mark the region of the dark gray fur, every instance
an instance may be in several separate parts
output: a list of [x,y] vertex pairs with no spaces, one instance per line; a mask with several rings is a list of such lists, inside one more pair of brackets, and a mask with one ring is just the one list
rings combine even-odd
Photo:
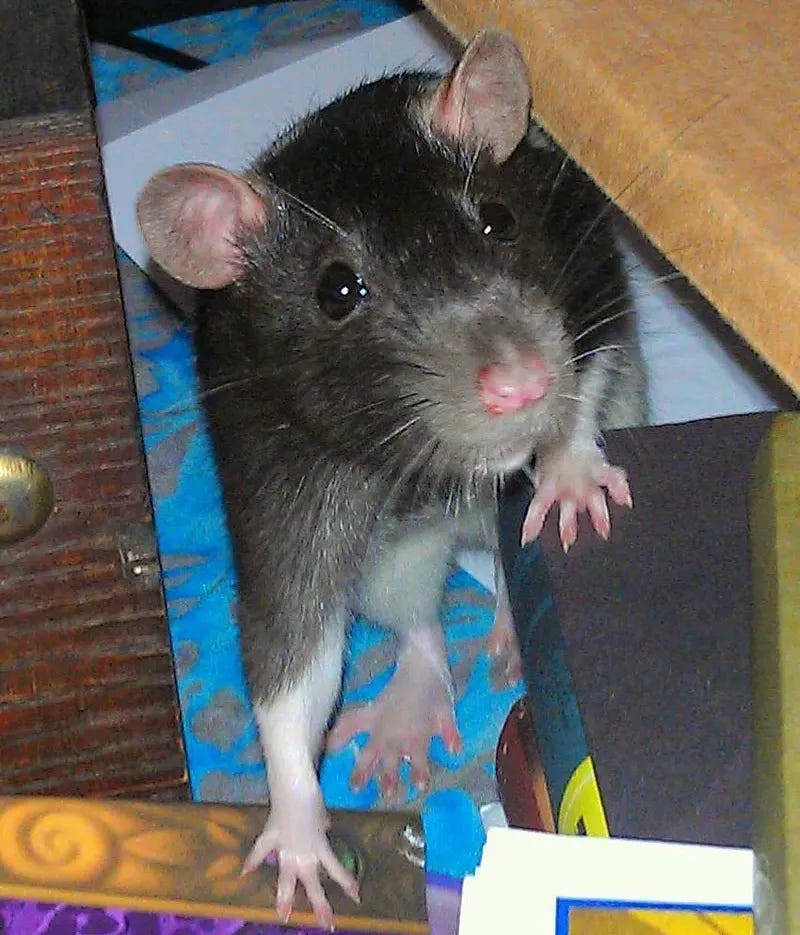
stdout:
[[[263,230],[242,236],[247,270],[231,287],[207,295],[197,318],[197,361],[235,549],[239,578],[241,643],[254,701],[269,701],[278,689],[290,685],[310,660],[326,621],[348,599],[379,516],[403,510],[441,511],[478,488],[493,492],[503,453],[519,448],[521,439],[554,439],[570,420],[568,402],[544,417],[490,419],[476,402],[475,373],[489,358],[499,333],[514,343],[553,337],[560,319],[576,356],[610,344],[627,348],[602,352],[608,370],[626,375],[631,399],[619,407],[619,386],[610,385],[599,402],[601,424],[619,420],[614,407],[637,419],[639,373],[637,341],[630,315],[620,314],[628,304],[626,276],[609,227],[605,199],[585,175],[537,130],[502,165],[432,135],[412,117],[413,102],[433,84],[430,75],[406,74],[363,86],[299,124],[251,167],[248,177],[267,200],[272,216]],[[363,276],[371,298],[348,320],[337,325],[321,314],[314,292],[321,270],[333,260],[343,260]],[[499,243],[483,236],[476,210],[482,201],[503,202],[515,211],[521,228],[515,243]],[[528,321],[524,301],[541,293],[552,298],[553,323]],[[612,319],[574,341],[598,316]]]

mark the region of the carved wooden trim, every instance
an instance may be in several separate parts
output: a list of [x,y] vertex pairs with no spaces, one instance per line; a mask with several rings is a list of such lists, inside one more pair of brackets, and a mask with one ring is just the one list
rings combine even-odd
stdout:
[[[243,860],[266,819],[263,808],[188,804],[158,805],[150,803],[94,801],[41,797],[0,798],[0,898],[10,898],[245,920],[276,923],[275,902],[277,879],[276,867],[268,865],[243,877],[240,873]],[[399,811],[391,813],[340,811],[332,813],[331,841],[335,851],[361,881],[361,902],[358,906],[331,884],[328,889],[338,928],[359,931],[421,935],[428,932],[425,895],[423,836],[419,814]],[[316,925],[304,893],[298,892],[292,925]]]

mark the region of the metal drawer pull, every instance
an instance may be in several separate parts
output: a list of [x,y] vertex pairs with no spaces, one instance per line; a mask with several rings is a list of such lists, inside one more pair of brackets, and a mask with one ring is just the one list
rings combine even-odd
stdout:
[[51,513],[54,503],[54,493],[49,474],[32,459],[18,450],[0,447],[0,547],[21,541],[40,529]]

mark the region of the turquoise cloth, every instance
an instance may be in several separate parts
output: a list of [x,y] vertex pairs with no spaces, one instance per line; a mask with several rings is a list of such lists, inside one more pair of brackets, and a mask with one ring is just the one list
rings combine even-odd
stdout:
[[[235,589],[231,553],[209,439],[199,409],[190,337],[150,281],[122,254],[120,265],[162,563],[193,797],[201,801],[258,802],[266,796],[266,778],[244,681],[232,611]],[[428,870],[459,877],[475,869],[484,839],[479,807],[495,799],[494,751],[506,714],[523,689],[495,680],[484,643],[493,620],[493,598],[469,574],[456,568],[448,580],[442,615],[456,694],[456,714],[465,748],[458,756],[448,754],[438,739],[431,743],[432,787],[420,798],[412,792],[406,801],[421,810],[426,832]],[[336,16],[358,17],[373,25],[406,11],[394,3],[319,2],[307,19],[292,19],[290,3],[203,18],[199,33],[179,48],[210,60],[254,49],[254,34],[278,23],[296,39]],[[375,699],[391,675],[393,642],[385,631],[366,621],[356,621],[351,628],[344,683],[344,705]],[[335,807],[368,808],[380,805],[375,781],[356,794],[347,785],[358,748],[356,742],[323,760],[320,777],[326,802]],[[115,95],[160,71],[124,55],[96,48],[93,61],[101,96]],[[158,30],[159,41],[194,35],[191,21]]]
[[[138,30],[135,35],[193,56],[209,64],[260,51],[264,48],[360,28],[379,26],[413,11],[413,4],[399,0],[302,0],[298,3],[273,3],[210,14]],[[101,103],[150,85],[160,80],[182,74],[182,70],[106,45],[94,44],[92,52],[92,68],[97,98]],[[187,0],[187,9],[191,9],[191,1]]]

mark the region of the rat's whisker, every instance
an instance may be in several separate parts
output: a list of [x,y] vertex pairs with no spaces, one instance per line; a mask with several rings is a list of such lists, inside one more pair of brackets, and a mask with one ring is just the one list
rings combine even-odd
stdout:
[[609,344],[593,348],[575,356],[565,362],[565,366],[574,364],[582,360],[605,352],[616,351],[623,351],[629,349],[629,345],[619,344]]
[[276,183],[274,179],[270,178],[270,185],[277,191],[298,207],[306,215],[322,224],[345,239],[349,239],[351,235],[343,228],[332,219],[292,192]]
[[475,152],[470,161],[462,193],[462,199],[466,199],[473,176],[485,142],[485,138],[482,138],[475,148]]
[[[582,340],[590,334],[606,325],[611,323],[632,313],[633,309],[629,307],[605,317],[599,321],[594,322],[585,328],[576,335],[574,339],[576,343]],[[620,298],[614,301],[622,301],[623,298],[630,298],[626,296]],[[602,311],[602,308],[597,311]]]
[[433,368],[426,364],[409,360],[398,361],[399,365],[421,373],[428,376],[438,379],[445,379],[446,375],[440,371]]
[[566,169],[571,160],[569,155],[565,150],[564,156],[555,175],[554,180],[550,188],[549,194],[541,213],[541,217],[542,223],[547,218],[555,198],[556,193]]
[[[627,291],[600,306],[595,310],[594,314],[599,314],[622,302],[628,302],[628,306],[619,311],[593,322],[577,334],[574,339],[576,343],[584,339],[590,334],[619,319],[634,313],[636,309],[636,301]],[[651,279],[647,283],[637,286],[638,290],[643,292],[662,284],[685,278],[685,274],[675,271]]]

